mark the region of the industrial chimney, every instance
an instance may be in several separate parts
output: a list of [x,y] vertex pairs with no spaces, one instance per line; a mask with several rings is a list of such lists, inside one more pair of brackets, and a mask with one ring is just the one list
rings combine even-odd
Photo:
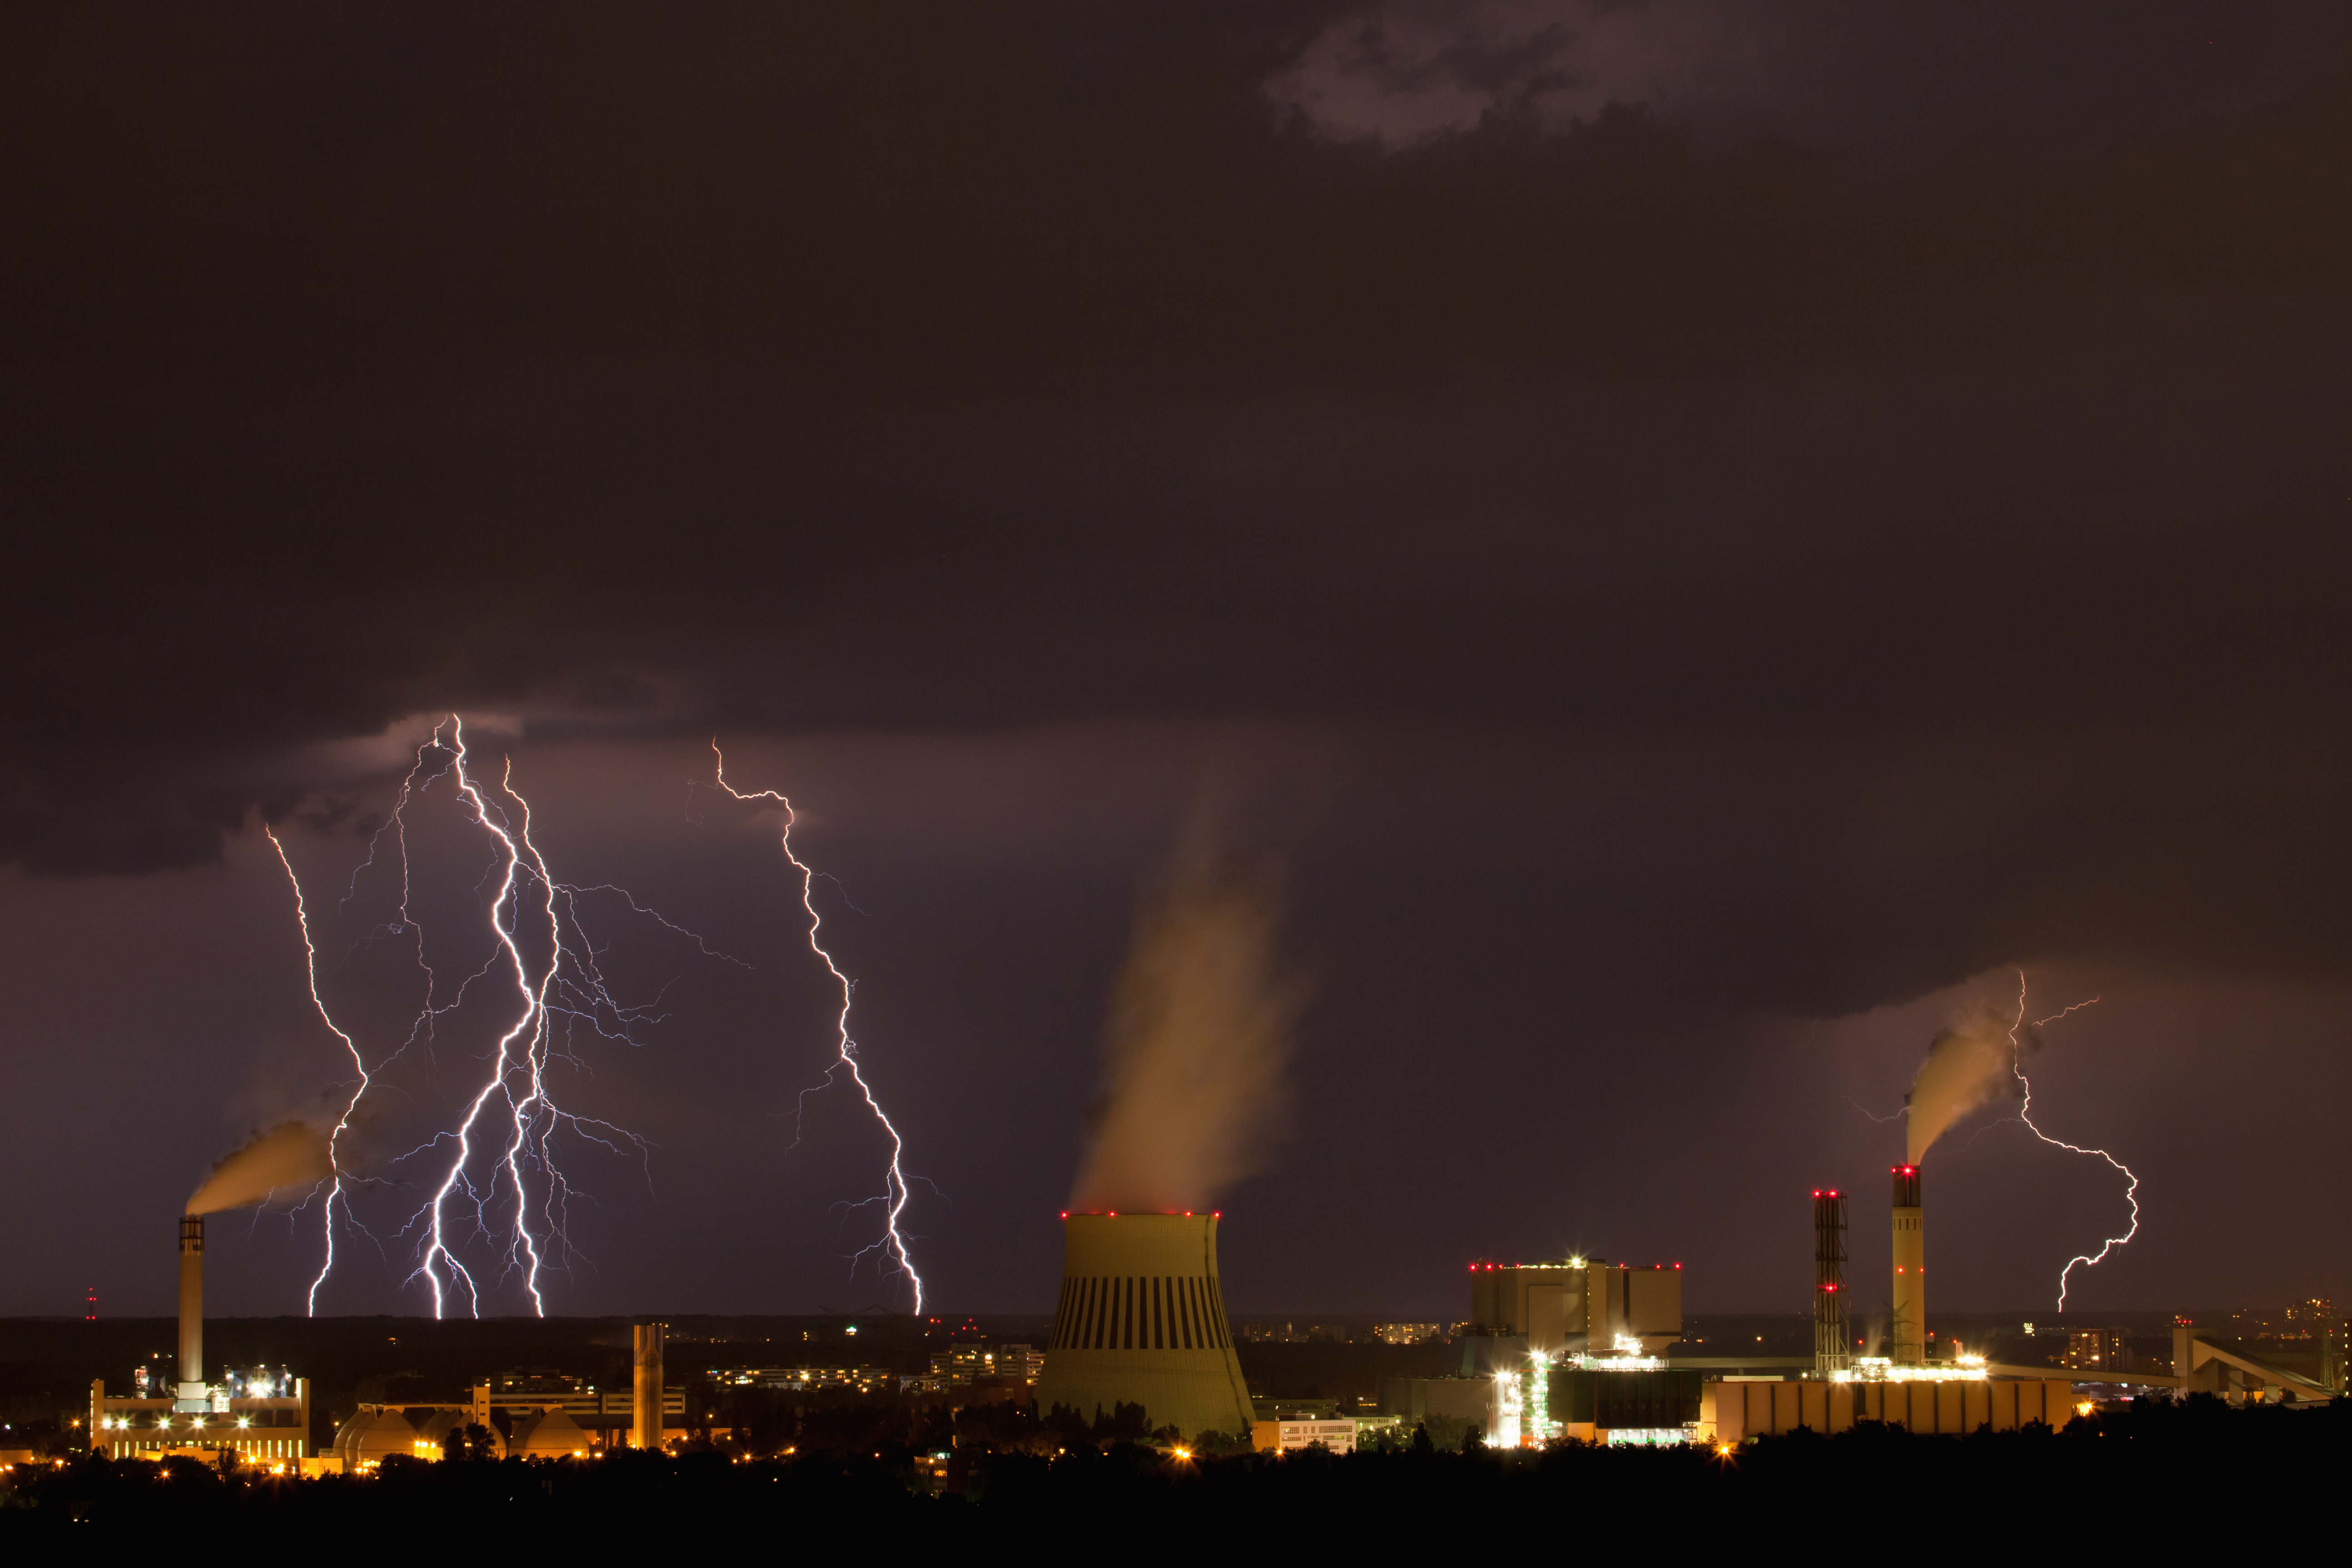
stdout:
[[1851,1363],[1844,1267],[1847,1260],[1846,1234],[1846,1194],[1832,1188],[1813,1192],[1816,1240],[1815,1371],[1824,1375],[1847,1370]]
[[179,1379],[175,1409],[182,1411],[204,1411],[209,1405],[203,1370],[203,1259],[205,1227],[203,1216],[184,1214],[180,1222],[179,1265]]
[[638,1325],[634,1329],[633,1447],[657,1450],[662,1447],[664,1415],[664,1356],[666,1324],[657,1322]]
[[1890,1359],[1896,1364],[1923,1364],[1927,1358],[1927,1326],[1920,1170],[1916,1164],[1893,1167],[1893,1271],[1890,1318]]
[[1172,1426],[1187,1437],[1215,1430],[1238,1438],[1248,1436],[1255,1415],[1232,1342],[1221,1290],[1216,1251],[1216,1214],[1066,1214],[1066,1273],[1035,1401],[1042,1411],[1065,1405],[1087,1420],[1123,1403],[1142,1405],[1151,1431]]

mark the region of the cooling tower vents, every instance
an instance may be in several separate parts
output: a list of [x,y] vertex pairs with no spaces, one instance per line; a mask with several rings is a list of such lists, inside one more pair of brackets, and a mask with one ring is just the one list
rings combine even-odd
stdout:
[[1143,1405],[1150,1428],[1175,1427],[1187,1437],[1213,1430],[1237,1436],[1248,1433],[1255,1416],[1231,1338],[1216,1263],[1217,1215],[1136,1214],[1065,1215],[1066,1271],[1037,1398],[1041,1409],[1065,1405],[1087,1420],[1124,1404]]

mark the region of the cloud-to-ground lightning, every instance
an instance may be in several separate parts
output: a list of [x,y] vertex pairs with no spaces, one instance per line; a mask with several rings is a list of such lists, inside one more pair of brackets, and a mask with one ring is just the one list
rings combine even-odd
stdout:
[[[2010,1029],[2011,1068],[2023,1093],[2019,1119],[2043,1142],[2075,1153],[2101,1158],[2127,1179],[2126,1195],[2130,1210],[2129,1225],[2122,1236],[2106,1238],[2096,1255],[2076,1255],[2062,1271],[2057,1301],[2058,1310],[2064,1310],[2072,1268],[2077,1266],[2095,1267],[2107,1258],[2117,1247],[2126,1245],[2135,1237],[2141,1212],[2137,1198],[2139,1177],[2105,1148],[2086,1148],[2048,1135],[2033,1121],[2031,1113],[2032,1091],[2030,1080],[2023,1071],[2018,1031],[2025,1026],[2027,986],[2025,973],[2021,969],[2016,1017]],[[2034,1027],[2055,1022],[2100,1000],[2095,996],[2034,1022]]]
[[[488,1240],[500,1278],[517,1278],[535,1313],[547,1310],[541,1278],[552,1258],[572,1254],[567,1221],[573,1187],[556,1160],[555,1138],[565,1131],[614,1151],[648,1157],[646,1142],[608,1122],[564,1110],[550,1092],[549,1068],[558,1058],[576,1064],[571,1031],[583,1024],[603,1037],[635,1045],[632,1028],[655,1018],[651,1006],[625,1005],[613,996],[581,921],[579,903],[586,892],[619,892],[631,910],[692,941],[709,957],[740,964],[616,887],[575,888],[555,879],[531,834],[530,805],[514,786],[510,758],[494,785],[475,775],[461,721],[454,717],[425,740],[352,881],[353,891],[388,834],[397,848],[401,905],[388,931],[413,942],[425,999],[402,1040],[371,1064],[352,1032],[337,1022],[320,990],[318,951],[300,880],[274,831],[268,835],[293,887],[312,1003],[352,1057],[359,1078],[329,1138],[332,1172],[322,1218],[324,1261],[308,1296],[310,1311],[334,1268],[337,1226],[354,1227],[343,1142],[362,1102],[393,1061],[421,1043],[429,1051],[443,1019],[465,1007],[475,984],[502,971],[511,985],[512,1014],[497,1036],[481,1079],[465,1096],[459,1119],[389,1164],[436,1167],[422,1184],[431,1194],[401,1227],[416,1237],[417,1253],[407,1280],[427,1287],[437,1318],[456,1300],[478,1316],[487,1285],[459,1255],[469,1243]],[[414,891],[405,814],[413,803],[446,776],[467,818],[490,843],[489,958],[444,1000],[410,902]]]
[[746,792],[736,790],[724,778],[723,757],[715,740],[712,744],[716,787],[738,802],[770,802],[782,808],[784,819],[780,839],[782,855],[801,879],[801,900],[808,918],[808,944],[840,988],[840,1005],[835,1020],[835,1061],[827,1067],[822,1082],[802,1091],[801,1100],[830,1084],[845,1070],[890,1142],[885,1193],[867,1204],[879,1204],[885,1210],[883,1236],[853,1257],[852,1266],[868,1252],[882,1249],[907,1279],[913,1293],[913,1311],[920,1315],[924,1299],[924,1284],[914,1266],[900,1223],[911,1192],[903,1168],[904,1141],[880,1104],[860,1068],[856,1045],[848,1027],[855,984],[822,943],[822,920],[813,902],[816,871],[794,854],[790,839],[796,816],[788,798],[774,790]]
[[316,1316],[318,1292],[334,1266],[334,1228],[337,1205],[344,1197],[339,1144],[349,1127],[352,1113],[370,1085],[370,1074],[357,1042],[333,1019],[318,990],[318,952],[310,927],[307,907],[300,883],[275,830],[265,825],[264,832],[293,887],[297,917],[306,953],[306,977],[310,1000],[326,1027],[340,1039],[351,1056],[358,1079],[328,1138],[331,1171],[323,1210],[323,1255],[321,1266],[306,1296],[306,1313]]

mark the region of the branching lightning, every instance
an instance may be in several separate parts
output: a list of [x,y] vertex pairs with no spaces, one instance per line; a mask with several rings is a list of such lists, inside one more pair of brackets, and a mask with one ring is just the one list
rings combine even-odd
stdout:
[[821,1082],[801,1091],[798,1106],[803,1108],[808,1096],[832,1085],[845,1070],[890,1142],[885,1194],[866,1203],[885,1207],[883,1236],[853,1257],[852,1264],[870,1251],[882,1250],[906,1278],[913,1292],[913,1311],[921,1314],[925,1286],[914,1266],[900,1225],[911,1192],[902,1163],[905,1144],[862,1072],[849,1023],[855,984],[822,943],[822,921],[812,898],[817,872],[795,855],[789,839],[796,816],[789,800],[777,791],[739,792],[725,781],[722,754],[713,740],[715,787],[738,802],[771,802],[782,808],[784,819],[780,843],[785,859],[801,878],[801,900],[808,918],[808,945],[840,987],[840,1005],[835,1019],[835,1059],[827,1068]]
[[[2079,1255],[2072,1258],[2062,1271],[2057,1306],[2060,1312],[2064,1310],[2072,1268],[2077,1266],[2095,1267],[2105,1260],[2118,1247],[2128,1244],[2136,1236],[2141,1212],[2137,1198],[2139,1177],[2105,1148],[2087,1148],[2049,1136],[2032,1120],[2031,1110],[2032,1093],[2031,1082],[2021,1067],[2021,1048],[2017,1034],[2025,1025],[2027,989],[2025,973],[2021,969],[2016,1018],[2009,1031],[2012,1070],[2022,1090],[2020,1120],[2044,1143],[2076,1153],[2099,1157],[2127,1178],[2126,1199],[2130,1208],[2130,1223],[2123,1236],[2106,1238],[2096,1255]],[[2034,1021],[2035,1027],[2058,1021],[2071,1014],[2096,1004],[2101,998],[2095,997],[2073,1005],[2050,1016]]]
[[337,1205],[344,1198],[340,1142],[362,1097],[370,1086],[371,1077],[357,1043],[331,1016],[318,989],[317,950],[310,928],[307,908],[300,884],[282,845],[270,826],[263,828],[287,875],[294,891],[297,916],[306,954],[306,977],[310,998],[322,1021],[349,1051],[359,1079],[329,1136],[330,1161],[332,1170],[323,1210],[324,1254],[321,1268],[306,1294],[306,1313],[315,1317],[318,1293],[334,1265],[334,1230]]
[[[652,1005],[625,1005],[613,996],[581,921],[579,901],[588,892],[619,893],[632,910],[691,941],[708,957],[740,963],[615,887],[576,888],[555,880],[532,837],[530,804],[515,789],[510,758],[494,786],[475,776],[460,719],[453,717],[424,743],[344,900],[346,906],[388,834],[396,847],[401,878],[400,905],[389,932],[413,939],[425,996],[404,1039],[371,1066],[352,1033],[336,1021],[320,991],[318,950],[299,879],[275,832],[268,835],[294,892],[311,999],[322,1020],[349,1051],[359,1079],[329,1138],[332,1170],[322,1220],[323,1261],[308,1296],[310,1312],[334,1267],[338,1226],[356,1228],[343,1138],[388,1065],[422,1039],[429,1050],[441,1019],[465,1006],[474,984],[503,970],[512,986],[512,1016],[499,1034],[481,1080],[466,1097],[458,1121],[389,1163],[440,1165],[423,1184],[431,1194],[400,1228],[417,1238],[415,1262],[406,1280],[428,1288],[437,1319],[456,1301],[478,1317],[487,1282],[459,1257],[469,1243],[488,1242],[499,1279],[518,1279],[536,1314],[545,1315],[542,1272],[573,1252],[567,1227],[573,1186],[556,1161],[555,1137],[564,1131],[646,1162],[651,1146],[633,1132],[565,1110],[551,1097],[547,1073],[555,1060],[583,1066],[572,1049],[572,1030],[583,1025],[603,1038],[636,1045],[633,1028],[659,1019]],[[491,843],[488,920],[492,955],[443,1003],[411,903],[413,887],[405,813],[412,803],[446,775],[468,819]]]

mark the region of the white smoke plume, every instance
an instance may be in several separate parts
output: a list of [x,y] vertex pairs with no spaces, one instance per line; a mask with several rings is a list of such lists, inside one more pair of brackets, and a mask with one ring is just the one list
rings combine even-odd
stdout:
[[1969,1111],[2017,1092],[2016,1051],[2039,1043],[2030,1029],[2020,1032],[2012,1047],[2010,1022],[1990,1010],[1968,1013],[1935,1038],[1906,1097],[1907,1162],[1916,1165],[1940,1136]]
[[1178,851],[1160,887],[1140,910],[1129,958],[1113,994],[1106,1029],[1106,1082],[1089,1114],[1089,1145],[1071,1197],[1072,1207],[1087,1211],[1195,1212],[1210,1208],[1219,1193],[1254,1170],[1280,1122],[1293,1026],[1304,1001],[1304,986],[1284,972],[1277,955],[1278,900],[1275,879],[1265,868],[1243,866],[1218,855],[1202,832]]
[[251,1205],[265,1201],[274,1191],[318,1183],[333,1171],[326,1135],[303,1122],[289,1121],[256,1136],[217,1163],[210,1175],[189,1198],[184,1213],[196,1216]]

